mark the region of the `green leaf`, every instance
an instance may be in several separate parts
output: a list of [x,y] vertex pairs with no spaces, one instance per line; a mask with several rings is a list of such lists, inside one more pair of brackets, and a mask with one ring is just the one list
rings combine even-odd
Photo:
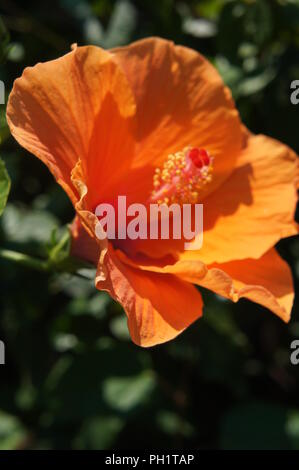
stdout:
[[86,422],[80,432],[80,433],[75,441],[76,448],[81,449],[101,450],[110,448],[113,444],[118,435],[123,428],[125,423],[117,416],[98,416],[92,418]]
[[258,92],[262,91],[276,76],[276,71],[270,68],[266,69],[259,74],[255,76],[249,77],[243,80],[240,84],[238,88],[238,94],[244,96],[249,96]]
[[6,205],[7,200],[10,189],[11,182],[4,163],[0,158],[0,216],[1,216],[3,212]]
[[110,328],[112,332],[117,339],[124,340],[130,340],[130,336],[127,324],[127,320],[126,316],[122,313],[121,315],[113,318],[110,322]]
[[0,63],[4,61],[8,53],[9,49],[9,34],[0,16]]
[[28,209],[29,208],[20,208],[9,203],[3,216],[2,225],[6,238],[13,242],[20,244],[32,242],[39,244],[47,242],[50,234],[58,224],[58,220],[50,213],[45,211]]
[[187,421],[177,414],[173,412],[165,410],[163,410],[158,413],[157,418],[157,422],[159,426],[166,434],[173,435],[182,435],[188,437],[194,435],[194,429],[192,425]]
[[183,23],[183,31],[197,38],[209,38],[215,36],[217,33],[217,27],[215,23],[211,21],[204,19],[190,18],[186,18],[184,22]]
[[105,36],[104,45],[105,48],[110,48],[126,44],[130,41],[131,36],[136,26],[136,13],[135,8],[131,2],[127,0],[119,0],[115,5]]
[[5,412],[0,411],[0,450],[13,450],[18,448],[22,442],[26,437],[26,431],[23,427],[19,420],[15,417],[5,413]]
[[[137,351],[133,346],[122,343],[112,341],[108,338],[102,337],[98,342],[97,349],[93,350],[89,345],[88,351],[84,351],[65,354],[57,361],[50,373],[44,387],[44,398],[50,411],[60,423],[77,419],[90,418],[101,414],[105,411],[120,411],[124,413],[130,412],[151,398],[151,391],[155,384],[155,376],[148,369],[148,358],[144,351]],[[97,332],[94,323],[94,332],[103,336],[100,325]],[[70,331],[78,337],[74,329],[70,327]],[[83,339],[81,334],[79,339]]]
[[[84,270],[84,268],[88,269],[90,266],[90,264],[83,261],[75,258],[71,256],[71,235],[69,227],[63,227],[62,232],[57,240],[57,232],[56,228],[52,233],[50,244],[48,248],[49,264],[50,267],[57,271],[72,273],[80,270],[80,269]],[[81,275],[85,278],[84,274]]]
[[286,426],[286,433],[288,436],[292,444],[292,448],[296,450],[299,450],[299,411],[297,410],[290,410],[288,413],[287,421]]
[[153,391],[155,386],[155,382],[154,377],[151,371],[145,371],[141,374],[134,377],[109,377],[103,384],[103,395],[106,402],[109,405],[114,409],[123,412],[128,412],[140,405],[144,404],[146,402]]

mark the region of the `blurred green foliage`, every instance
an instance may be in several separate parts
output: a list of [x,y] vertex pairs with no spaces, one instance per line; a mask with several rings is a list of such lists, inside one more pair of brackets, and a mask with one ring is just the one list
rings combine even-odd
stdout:
[[5,166],[4,162],[0,159],[0,214],[1,216],[3,212],[6,205],[9,192],[10,188],[10,179]]
[[[299,449],[299,368],[290,364],[290,342],[299,335],[298,301],[295,302],[292,321],[287,326],[263,308],[245,301],[234,305],[204,291],[205,315],[175,341],[149,350],[139,348],[130,342],[123,310],[105,294],[97,292],[93,285],[94,270],[82,266],[78,274],[44,273],[2,260],[0,264],[0,337],[6,344],[6,366],[0,366],[0,449],[69,449],[146,448]],[[67,52],[73,42],[95,44],[110,48],[150,35],[166,37],[202,52],[215,64],[232,91],[244,121],[252,131],[265,133],[284,141],[298,151],[298,107],[290,104],[290,82],[299,78],[299,0],[200,1],[150,0],[72,0],[32,1],[2,0],[0,8],[0,78],[6,85],[6,93],[26,66],[54,58]],[[54,183],[46,168],[36,159],[29,156],[10,138],[5,121],[5,105],[0,105],[1,158],[5,161],[12,183],[9,203],[0,220],[0,247],[62,262],[67,258],[67,244],[61,227],[72,220],[73,210],[63,191]],[[297,292],[299,273],[299,240],[292,239],[280,242],[279,251],[292,265]],[[9,185],[4,166],[0,163],[0,212],[4,202]]]

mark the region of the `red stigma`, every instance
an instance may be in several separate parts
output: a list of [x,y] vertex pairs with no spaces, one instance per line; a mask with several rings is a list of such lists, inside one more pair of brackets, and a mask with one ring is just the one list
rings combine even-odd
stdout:
[[201,168],[203,166],[203,162],[200,156],[200,153],[198,148],[193,148],[189,150],[188,155],[192,162],[197,168]]
[[204,149],[200,149],[199,152],[200,155],[205,166],[209,165],[210,161],[210,158],[207,151]]
[[206,150],[204,149],[193,148],[189,150],[188,155],[194,165],[198,168],[209,165],[210,161],[210,158]]

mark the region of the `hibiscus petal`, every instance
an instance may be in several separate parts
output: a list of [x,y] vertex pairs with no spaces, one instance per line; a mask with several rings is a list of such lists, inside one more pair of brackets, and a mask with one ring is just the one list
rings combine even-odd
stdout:
[[128,257],[124,252],[116,250],[118,257],[123,263],[139,269],[158,273],[173,274],[177,275],[192,283],[196,280],[203,278],[207,274],[208,270],[205,264],[201,262],[199,258],[193,257],[191,252],[191,256],[187,256],[188,251],[182,255],[178,261],[171,256],[167,256],[159,259],[159,260],[141,256],[133,258]]
[[175,337],[202,315],[202,301],[200,293],[191,285],[170,274],[157,274],[138,270],[122,263],[110,249],[105,258],[105,280],[102,272],[103,266],[100,267],[96,281],[96,288],[108,291],[113,298],[121,303],[128,317],[128,325],[132,339],[136,344],[147,347],[168,341]]
[[[135,113],[135,104],[129,85],[119,66],[114,62],[110,53],[97,47],[89,46],[78,48],[58,59],[26,68],[21,78],[16,80],[7,105],[7,118],[12,134],[20,144],[43,161],[49,168],[57,180],[68,193],[74,202],[77,198],[70,179],[72,170],[80,157],[84,164],[84,171],[92,176],[89,178],[95,191],[90,191],[89,197],[102,191],[102,183],[107,184],[107,172],[114,175],[122,165],[109,157],[115,150],[115,143],[120,144],[114,136],[117,128],[122,136],[122,129],[127,127],[128,118]],[[101,173],[99,169],[100,165],[105,170]],[[110,147],[108,151],[108,139]]]
[[[197,257],[205,264],[222,263],[234,260],[250,258],[259,258],[282,238],[298,234],[298,226],[294,221],[295,210],[298,198],[297,194],[299,167],[297,155],[287,146],[271,138],[261,135],[256,136],[248,134],[248,144],[238,158],[237,167],[229,178],[212,194],[203,201],[203,245]],[[139,251],[153,258],[162,257],[169,252],[180,256],[184,245],[178,240],[148,240],[136,242],[134,251]]]
[[237,168],[226,182],[214,193],[205,199],[204,204],[203,225],[204,229],[203,246],[199,254],[201,261],[206,264],[219,263],[249,258],[259,258],[282,238],[297,234],[298,230],[294,222],[294,217],[297,201],[296,180],[298,172],[298,158],[292,150],[280,142],[262,135],[249,137],[247,146],[240,155]]
[[235,302],[244,297],[269,309],[285,321],[289,321],[294,298],[294,292],[291,271],[286,262],[277,254],[276,250],[272,248],[258,260],[248,259],[206,266],[201,262],[200,251],[187,251],[181,255],[179,260],[168,264],[168,260],[154,265],[150,259],[134,261],[122,253],[121,258],[124,263],[142,270],[158,273],[169,273],[174,274],[183,280],[208,289]]
[[133,91],[136,100],[138,128],[137,132],[138,150],[132,166],[137,170],[143,167],[143,178],[136,179],[134,174],[123,186],[128,191],[135,192],[141,200],[144,192],[150,190],[154,166],[160,165],[170,153],[181,150],[187,145],[205,147],[215,158],[214,178],[207,188],[208,193],[212,191],[222,183],[232,171],[238,153],[244,144],[244,133],[229,90],[224,85],[216,69],[198,53],[190,49],[175,45],[169,41],[157,38],[149,38],[112,51],[125,72]]
[[84,228],[80,220],[80,216],[76,216],[70,228],[71,232],[72,241],[71,246],[71,252],[72,256],[76,257],[93,264],[96,266],[98,262],[100,255],[100,247],[95,238],[91,237]]
[[[228,288],[227,279],[224,280],[226,295],[236,301],[244,297],[267,308],[277,315],[287,323],[290,319],[294,298],[294,291],[291,271],[288,265],[277,253],[274,248],[265,254],[258,260],[248,259],[240,261],[229,262],[222,265],[215,265],[210,271],[209,277],[213,285],[213,290],[217,292],[218,286],[216,279],[220,272],[231,278],[230,287],[229,293]],[[211,289],[212,285],[203,278],[200,284]],[[220,292],[223,291],[223,285]]]

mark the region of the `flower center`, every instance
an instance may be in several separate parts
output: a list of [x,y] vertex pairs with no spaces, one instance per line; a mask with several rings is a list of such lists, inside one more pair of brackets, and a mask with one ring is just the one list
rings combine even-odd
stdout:
[[169,155],[162,168],[156,168],[153,180],[153,184],[154,188],[151,195],[151,201],[160,204],[169,204],[176,203],[180,204],[189,203],[197,203],[200,197],[200,192],[203,187],[212,180],[213,164],[213,158],[204,148],[191,147],[187,147],[182,151]]

